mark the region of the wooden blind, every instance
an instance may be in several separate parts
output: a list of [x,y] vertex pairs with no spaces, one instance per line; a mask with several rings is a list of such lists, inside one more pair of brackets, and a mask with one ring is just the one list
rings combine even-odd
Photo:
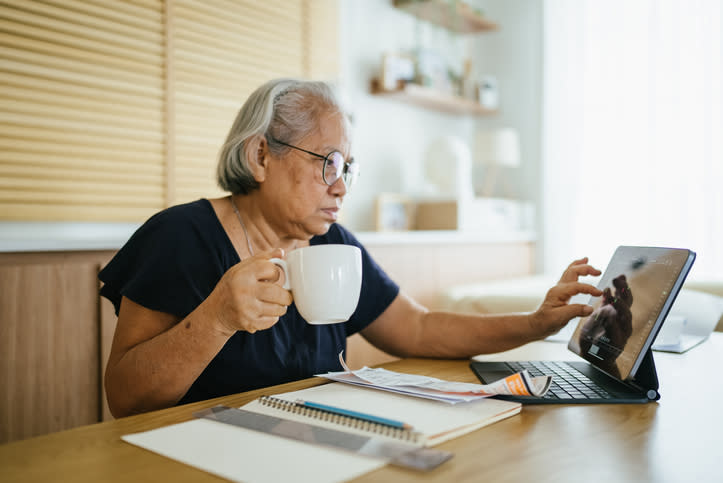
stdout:
[[283,76],[298,76],[303,73],[302,58],[302,13],[301,2],[286,1],[222,0],[174,0],[173,10],[171,56],[174,69],[172,83],[175,99],[176,199],[168,202],[182,202],[220,193],[214,178],[218,152],[237,112],[251,91],[267,80]]
[[0,3],[0,219],[28,221],[58,220],[79,221],[141,221],[164,206],[219,194],[214,177],[217,154],[238,109],[254,87],[276,76],[297,76],[334,79],[338,71],[336,37],[338,17],[336,0],[43,0],[18,0]]
[[340,18],[338,8],[338,0],[306,0],[305,5],[304,32],[307,48],[304,53],[304,66],[305,72],[310,78],[331,81],[338,80],[340,70],[339,61],[339,51],[338,47],[340,30],[339,26]]
[[162,7],[160,1],[122,2],[63,0],[41,2],[17,0],[0,4],[0,82],[2,87],[0,130],[0,212],[4,220],[136,220],[163,205],[164,106]]

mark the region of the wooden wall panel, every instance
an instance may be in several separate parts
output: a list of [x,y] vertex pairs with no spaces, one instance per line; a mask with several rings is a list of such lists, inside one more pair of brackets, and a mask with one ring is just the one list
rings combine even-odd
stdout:
[[0,265],[0,385],[3,389],[0,401],[0,443],[61,430],[98,421],[99,412],[98,333],[97,263]]

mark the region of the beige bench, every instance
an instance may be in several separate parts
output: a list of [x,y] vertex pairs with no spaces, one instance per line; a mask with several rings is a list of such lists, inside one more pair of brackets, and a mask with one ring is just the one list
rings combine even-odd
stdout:
[[[446,310],[480,313],[496,313],[525,312],[535,310],[543,299],[548,289],[554,285],[555,281],[553,277],[539,275],[474,284],[467,284],[450,287],[440,295],[439,306]],[[680,300],[679,307],[685,305],[685,310],[697,310],[718,314],[719,319],[715,330],[723,332],[723,280],[687,280],[676,301]],[[578,300],[585,301],[588,296],[582,296]],[[696,303],[683,303],[692,301]]]

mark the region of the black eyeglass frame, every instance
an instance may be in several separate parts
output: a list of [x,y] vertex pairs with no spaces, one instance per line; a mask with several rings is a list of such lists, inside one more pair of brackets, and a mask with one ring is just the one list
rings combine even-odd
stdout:
[[[358,166],[354,161],[352,156],[348,161],[344,157],[338,150],[333,150],[325,156],[307,150],[284,142],[271,137],[272,141],[279,144],[298,150],[324,160],[324,163],[322,167],[322,179],[327,186],[332,186],[338,179],[342,179],[347,189],[351,188],[351,183],[353,183],[358,175],[358,170],[355,177],[348,181],[347,178],[350,172],[350,168],[353,166]],[[341,175],[330,184],[326,178],[326,169],[330,161],[330,157],[335,153],[338,153],[344,160]]]

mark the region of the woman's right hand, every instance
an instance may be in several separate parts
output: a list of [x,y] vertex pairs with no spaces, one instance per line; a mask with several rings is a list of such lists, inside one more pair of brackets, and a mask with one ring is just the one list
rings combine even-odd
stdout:
[[549,290],[539,308],[528,316],[532,331],[540,339],[554,334],[561,330],[572,318],[587,316],[593,311],[592,307],[586,304],[569,304],[570,299],[575,295],[583,293],[598,297],[604,293],[593,285],[579,282],[579,277],[586,276],[600,276],[601,271],[588,264],[588,259],[587,257],[573,261],[567,268],[556,285]]
[[219,330],[229,337],[238,330],[252,333],[272,327],[286,311],[293,299],[290,291],[282,288],[282,270],[269,259],[274,258],[284,258],[283,249],[275,249],[259,253],[236,264],[225,273],[207,300],[215,312],[215,318],[218,322]]

